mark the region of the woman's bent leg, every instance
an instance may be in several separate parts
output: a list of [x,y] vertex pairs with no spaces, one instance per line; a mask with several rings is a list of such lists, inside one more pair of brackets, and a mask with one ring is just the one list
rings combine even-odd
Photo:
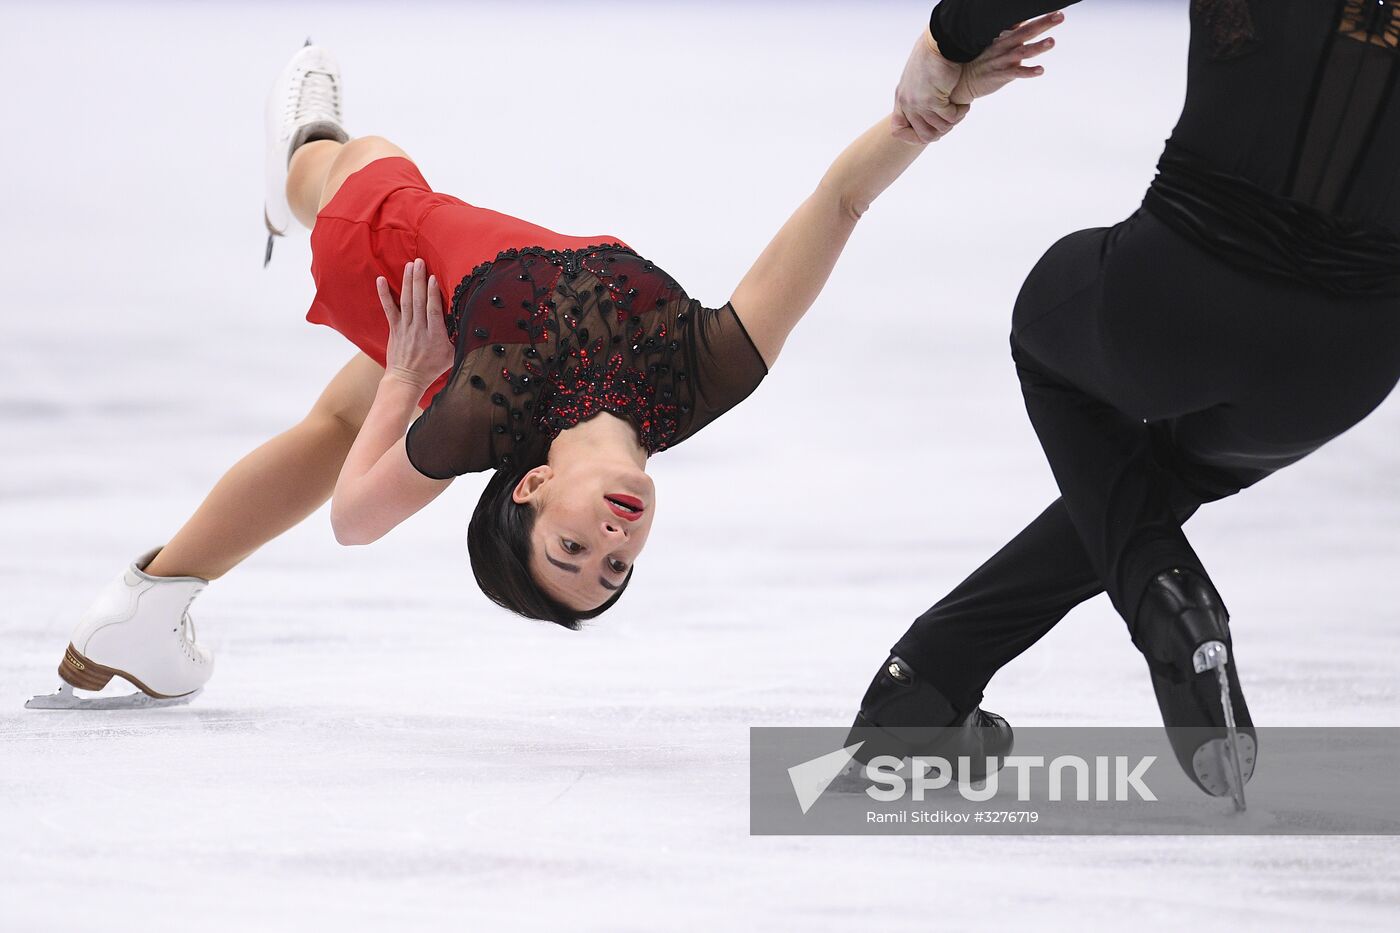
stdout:
[[314,226],[316,214],[334,195],[349,176],[377,159],[394,157],[409,158],[402,149],[382,137],[368,136],[354,139],[344,144],[330,140],[317,140],[299,147],[292,155],[287,178],[287,197],[295,218],[309,229]]
[[144,570],[152,576],[193,576],[211,580],[220,577],[266,543],[299,523],[331,497],[339,471],[371,404],[383,369],[368,357],[360,353],[335,376],[303,421],[246,455],[224,475],[190,519]]

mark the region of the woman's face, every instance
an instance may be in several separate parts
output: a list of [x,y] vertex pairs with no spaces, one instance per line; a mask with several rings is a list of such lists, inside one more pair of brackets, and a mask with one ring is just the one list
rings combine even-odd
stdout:
[[646,542],[655,512],[655,487],[650,477],[638,467],[623,463],[586,461],[537,467],[521,479],[514,492],[514,502],[532,504],[536,510],[531,546],[531,575],[550,597],[576,611],[589,611],[605,603],[621,587]]

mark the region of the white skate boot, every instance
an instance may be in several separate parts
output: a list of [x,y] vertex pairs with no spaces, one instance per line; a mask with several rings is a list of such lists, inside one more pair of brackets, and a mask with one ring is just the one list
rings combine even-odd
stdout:
[[274,238],[285,235],[293,220],[285,189],[289,164],[293,151],[311,140],[326,139],[347,143],[349,137],[342,126],[340,69],[328,50],[311,44],[308,38],[306,45],[295,54],[284,68],[270,91],[266,107],[266,180],[265,219],[268,235],[264,266],[270,261]]
[[[57,672],[64,682],[56,694],[33,697],[25,706],[32,709],[131,709],[187,703],[198,694],[213,672],[213,654],[197,644],[188,606],[209,582],[197,577],[152,577],[143,571],[161,549],[155,549],[139,558],[103,590],[81,618]],[[78,698],[73,688],[92,691],[102,690],[114,676],[125,680],[141,691],[124,697]]]

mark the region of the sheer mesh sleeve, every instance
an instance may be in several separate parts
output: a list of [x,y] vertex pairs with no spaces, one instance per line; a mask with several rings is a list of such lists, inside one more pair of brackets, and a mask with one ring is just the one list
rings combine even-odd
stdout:
[[690,437],[749,396],[766,376],[767,367],[732,306],[728,304],[718,309],[708,309],[693,301],[690,308],[678,315],[684,319],[678,323],[685,328],[684,364],[676,372],[677,384],[682,387],[689,383],[691,390],[682,395],[680,430],[670,447]]
[[522,399],[513,386],[501,382],[498,371],[506,369],[523,372],[530,345],[502,345],[503,353],[486,346],[470,352],[426,410],[409,429],[405,448],[411,464],[427,477],[439,479],[511,465],[526,454],[536,439],[526,412],[533,407],[533,397]]

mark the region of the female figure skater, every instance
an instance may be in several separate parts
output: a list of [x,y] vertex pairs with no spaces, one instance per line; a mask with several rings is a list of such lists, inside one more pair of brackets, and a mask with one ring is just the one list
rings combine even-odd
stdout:
[[[1141,209],[1118,225],[1075,232],[1055,244],[1028,276],[1014,309],[1011,345],[1027,408],[1063,496],[951,593],[917,620],[895,646],[863,698],[857,725],[879,728],[862,754],[908,751],[955,736],[996,755],[1010,746],[1006,721],[977,708],[995,671],[1028,648],[1077,604],[1106,589],[1147,663],[1164,722],[1168,729],[1179,763],[1202,789],[1244,805],[1243,787],[1253,771],[1255,734],[1241,690],[1225,605],[1180,526],[1200,505],[1234,494],[1314,451],[1364,418],[1390,393],[1400,375],[1400,93],[1400,0],[1197,0],[1193,2],[1186,102]],[[971,60],[1008,24],[1062,5],[1064,0],[942,0],[930,25],[944,58]],[[990,728],[939,733],[910,743],[906,729],[957,724]]]
[[[168,545],[141,557],[104,591],[79,624],[59,668],[63,688],[30,706],[94,705],[73,695],[72,688],[100,689],[117,675],[141,689],[129,702],[189,698],[212,674],[212,655],[196,643],[186,609],[203,587],[334,496],[331,521],[342,544],[370,543],[437,497],[461,473],[495,469],[469,524],[468,547],[475,575],[487,597],[516,613],[573,628],[616,603],[648,538],[656,506],[655,488],[644,470],[649,456],[685,440],[749,395],[777,359],[786,337],[817,297],[862,213],[918,156],[924,147],[894,138],[886,120],[860,137],[838,159],[719,309],[705,309],[659,268],[612,236],[570,237],[434,192],[402,150],[380,137],[351,140],[342,128],[338,68],[326,51],[308,44],[286,67],[270,98],[267,226],[274,237],[287,229],[292,215],[312,230],[312,273],[318,289],[307,319],[338,329],[362,351],[330,383],[306,420],[237,463]],[[1010,33],[966,68],[985,93],[1040,70],[1020,63],[1050,46],[1044,21]],[[962,115],[960,107],[937,127],[943,133]]]

